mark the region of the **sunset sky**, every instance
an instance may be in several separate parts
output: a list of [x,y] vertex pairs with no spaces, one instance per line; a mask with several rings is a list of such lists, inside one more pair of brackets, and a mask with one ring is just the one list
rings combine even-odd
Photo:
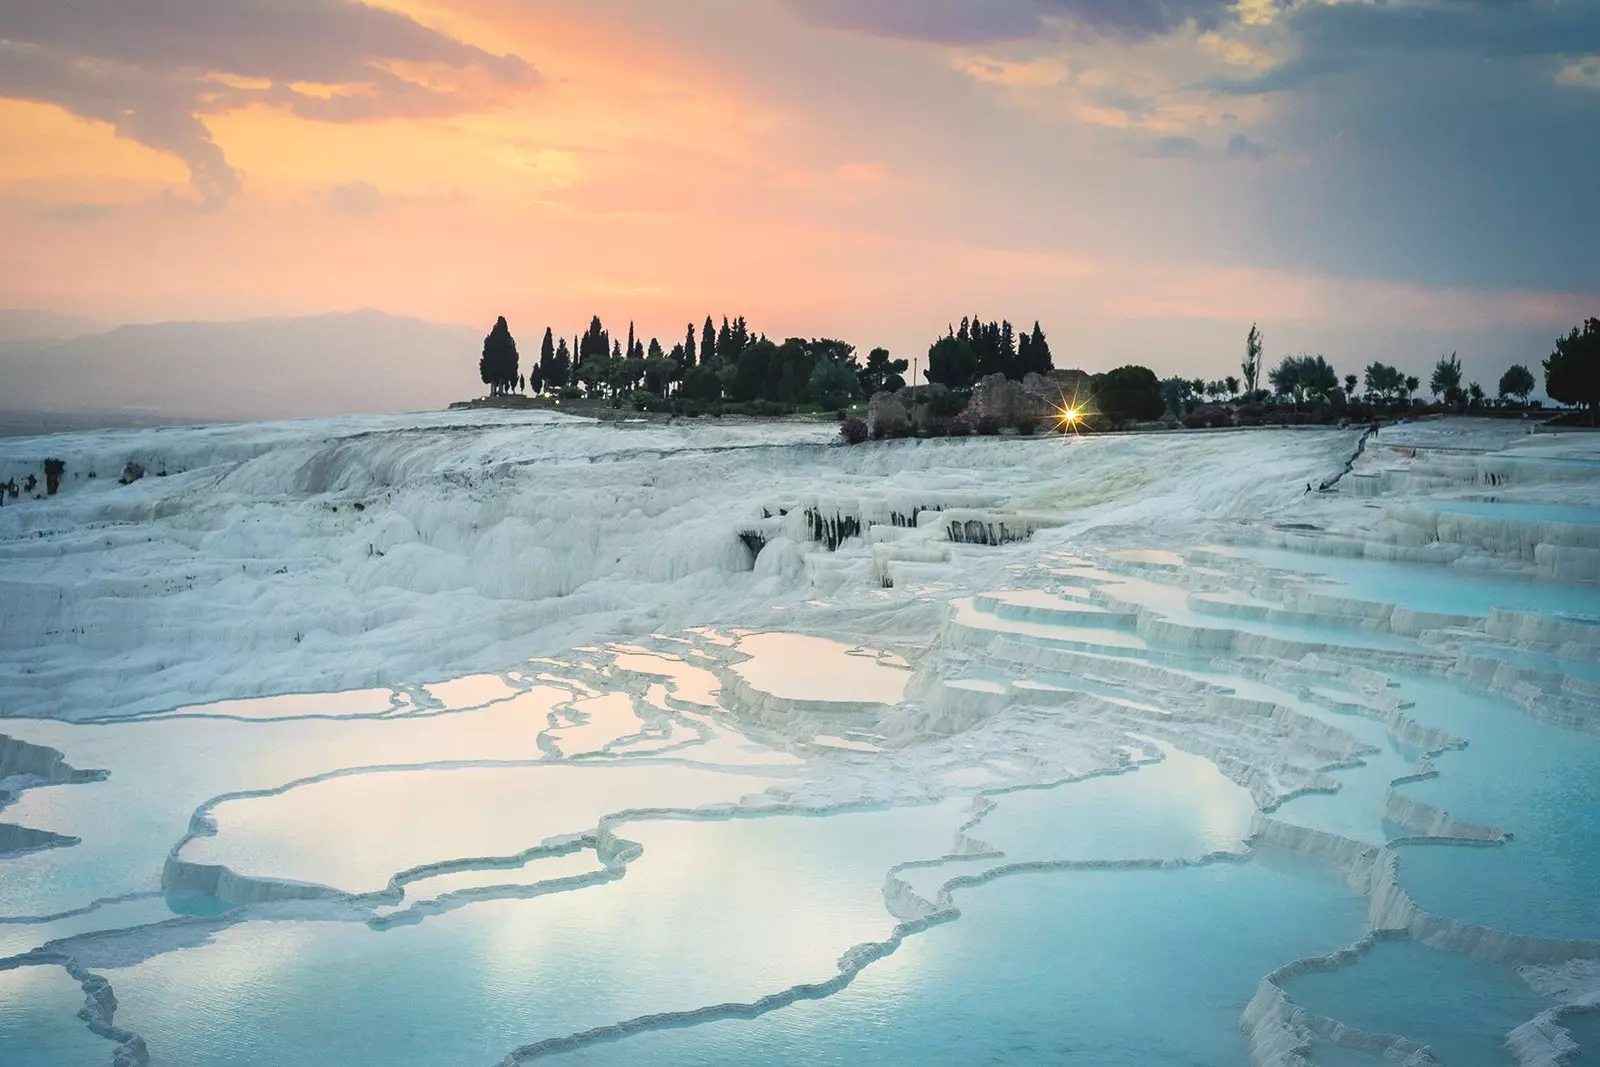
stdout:
[[1060,364],[1100,369],[1131,360],[1214,377],[1230,372],[1250,321],[1262,322],[1269,354],[1323,350],[1345,372],[1372,358],[1399,359],[1417,369],[1455,347],[1487,385],[1512,358],[1536,363],[1556,334],[1600,311],[1600,6],[1588,0],[1404,0],[1395,3],[1178,0],[397,0],[368,6],[337,0],[0,0],[0,307],[44,309],[116,322],[303,314],[364,307],[486,328],[501,313],[521,335],[578,330],[592,312],[672,341],[707,314],[742,313],[768,334],[836,335],[911,356],[963,313],[1044,322]]

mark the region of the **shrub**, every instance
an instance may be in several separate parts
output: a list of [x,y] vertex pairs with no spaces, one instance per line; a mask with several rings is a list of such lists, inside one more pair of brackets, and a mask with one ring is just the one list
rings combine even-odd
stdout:
[[47,495],[53,496],[58,492],[62,477],[65,471],[65,463],[59,458],[47,458],[44,462],[44,468],[46,479]]
[[869,436],[869,430],[865,421],[856,417],[848,417],[841,422],[840,429],[841,436],[846,444],[853,445],[865,442]]
[[964,416],[959,415],[952,418],[947,425],[947,431],[950,437],[965,437],[970,435],[972,431],[971,426]]
[[658,412],[670,409],[670,403],[655,393],[645,390],[636,390],[631,394],[630,403],[635,410],[641,412]]
[[1000,428],[998,421],[990,417],[982,417],[977,422],[975,427],[976,433],[982,436],[995,436],[999,434]]
[[1016,427],[1018,434],[1022,436],[1033,436],[1037,429],[1037,420],[1030,418],[1024,418],[1017,421]]
[[1202,411],[1197,410],[1185,416],[1182,421],[1184,426],[1189,429],[1199,429],[1207,427],[1208,423],[1208,418]]
[[579,388],[572,386],[568,386],[561,389],[559,395],[561,399],[568,400],[573,400],[580,399],[584,396],[582,392]]

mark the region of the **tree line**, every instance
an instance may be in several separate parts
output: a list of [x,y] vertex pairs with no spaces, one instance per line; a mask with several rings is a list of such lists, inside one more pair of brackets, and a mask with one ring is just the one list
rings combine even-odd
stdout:
[[[495,396],[520,390],[629,401],[645,411],[672,397],[707,405],[730,403],[839,408],[879,392],[904,389],[908,364],[879,346],[860,359],[853,344],[828,338],[774,340],[751,329],[743,315],[689,324],[669,351],[655,336],[646,343],[630,322],[625,340],[614,338],[597,315],[570,343],[546,327],[537,358],[524,367],[504,316],[498,319],[484,343],[479,375]],[[1275,403],[1410,407],[1423,382],[1393,366],[1374,360],[1359,374],[1340,375],[1322,354],[1286,355],[1270,369],[1263,362],[1263,336],[1255,324],[1247,335],[1240,375],[1214,380],[1158,377],[1149,369],[1132,364],[1093,378],[1096,405],[1108,414],[1131,420],[1187,415],[1203,402],[1258,405]],[[1040,323],[1023,333],[1010,322],[970,316],[930,344],[923,378],[960,396],[983,378],[997,374],[1016,380],[1053,373],[1055,359]],[[1585,407],[1593,419],[1600,408],[1600,319],[1591,318],[1558,340],[1550,357],[1543,361],[1547,394],[1557,402]],[[1426,383],[1433,399],[1449,407],[1483,407],[1490,395],[1478,382],[1464,382],[1461,360],[1453,353],[1437,360]],[[1519,362],[1501,374],[1495,396],[1526,404],[1538,385],[1533,370]]]
[[[723,317],[720,328],[709,315],[702,326],[688,325],[683,338],[668,351],[655,336],[645,343],[630,322],[626,341],[614,338],[596,315],[586,331],[573,337],[572,345],[546,327],[537,360],[524,364],[504,316],[499,318],[486,338],[479,364],[480,376],[495,397],[521,391],[617,400],[625,397],[642,410],[670,396],[707,404],[724,402],[839,407],[862,398],[906,388],[907,359],[895,359],[886,348],[873,348],[862,361],[853,345],[833,338],[790,338],[779,342],[751,329],[744,316]],[[1008,320],[985,322],[971,317],[930,346],[926,379],[954,390],[968,390],[979,378],[996,373],[1019,379],[1030,373],[1048,374],[1054,367],[1048,341],[1037,321],[1030,332],[1020,334]]]

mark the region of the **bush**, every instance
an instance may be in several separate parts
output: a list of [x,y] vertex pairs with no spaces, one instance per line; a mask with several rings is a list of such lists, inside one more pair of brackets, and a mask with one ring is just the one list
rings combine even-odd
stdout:
[[1185,416],[1182,421],[1184,426],[1189,429],[1201,429],[1207,427],[1209,421],[1207,415],[1197,410]]
[[1017,433],[1021,436],[1033,436],[1037,429],[1037,420],[1030,418],[1018,419],[1016,426]]
[[947,431],[950,437],[965,437],[970,435],[972,431],[971,426],[964,416],[959,415],[952,418],[947,425]]
[[572,386],[568,386],[561,389],[559,395],[561,399],[568,400],[573,400],[580,399],[584,396],[582,392],[579,388]]
[[65,463],[59,458],[47,458],[44,462],[44,468],[46,479],[47,495],[53,496],[58,492],[62,477],[65,471]]
[[977,435],[986,436],[995,436],[999,434],[1000,428],[998,421],[990,417],[983,417],[978,420],[975,427]]
[[856,417],[848,417],[841,422],[840,429],[841,436],[846,444],[853,445],[865,442],[870,436],[867,424],[864,420]]
[[635,410],[641,412],[658,412],[670,410],[671,403],[655,393],[645,390],[636,390],[631,394],[630,403]]

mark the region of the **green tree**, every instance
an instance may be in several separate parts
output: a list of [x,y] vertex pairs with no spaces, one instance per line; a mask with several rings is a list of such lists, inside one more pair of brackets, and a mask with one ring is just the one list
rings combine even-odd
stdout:
[[746,403],[760,398],[765,387],[770,364],[776,352],[776,346],[769,343],[751,346],[739,353],[735,366],[736,372],[729,394],[734,401]]
[[1480,383],[1474,381],[1469,384],[1466,390],[1470,408],[1480,408],[1483,404],[1485,393]]
[[1306,387],[1303,377],[1303,367],[1300,358],[1292,356],[1284,356],[1277,368],[1268,372],[1268,382],[1279,396],[1291,397],[1297,405],[1304,399]]
[[610,357],[612,347],[609,337],[598,316],[594,316],[588,329],[578,343],[576,355],[580,365],[592,357],[603,361]]
[[1378,362],[1373,362],[1366,367],[1364,374],[1364,384],[1368,393],[1385,403],[1393,403],[1403,394],[1406,379],[1398,368]]
[[559,340],[554,355],[550,373],[546,375],[545,381],[546,387],[558,391],[570,385],[572,380],[572,358],[564,337]]
[[1600,416],[1600,319],[1590,318],[1580,328],[1574,328],[1568,335],[1557,340],[1554,351],[1543,363],[1546,381],[1546,392],[1552,399],[1564,404],[1578,405],[1588,409],[1592,426]]
[[718,353],[716,347],[716,330],[711,316],[708,315],[703,328],[700,350],[700,361],[701,365],[715,366],[718,361]]
[[933,343],[928,352],[928,364],[925,374],[929,382],[945,386],[951,389],[969,389],[978,376],[979,364],[978,357],[971,343],[958,337],[953,332]]
[[859,384],[857,374],[846,361],[820,359],[816,362],[807,389],[808,397],[811,401],[831,409],[844,407],[858,396]]
[[690,323],[687,327],[686,338],[681,348],[682,352],[681,361],[685,371],[695,366],[697,362],[696,333],[694,325]]
[[713,403],[722,399],[723,392],[722,378],[714,367],[702,363],[686,372],[679,394],[686,399],[708,403]]
[[1347,397],[1353,399],[1360,383],[1358,376],[1354,374],[1346,374],[1343,379],[1344,385],[1344,390]]
[[1018,378],[1024,377],[1029,373],[1036,373],[1047,377],[1054,369],[1053,357],[1047,338],[1037,320],[1031,332],[1027,337],[1026,356],[1023,355],[1023,350],[1019,345],[1018,365]]
[[1321,355],[1311,356],[1301,355],[1301,379],[1307,394],[1321,397],[1324,401],[1332,402],[1334,393],[1339,387],[1339,378],[1333,366]]
[[589,397],[599,396],[602,388],[608,383],[609,361],[595,356],[582,359],[576,370],[576,379],[583,387]]
[[1241,365],[1246,391],[1253,393],[1258,389],[1262,349],[1262,339],[1258,327],[1253,323],[1247,336],[1247,349],[1245,358]]
[[1417,392],[1420,387],[1420,380],[1414,376],[1408,376],[1403,379],[1402,394],[1402,400],[1409,404],[1413,395]]
[[1116,425],[1123,425],[1131,421],[1146,421],[1159,418],[1165,409],[1161,386],[1153,371],[1143,366],[1127,365],[1094,377],[1094,393],[1099,411]]
[[1229,375],[1223,380],[1226,390],[1226,395],[1230,397],[1235,397],[1239,394],[1241,385],[1240,381],[1237,377]]
[[1516,397],[1525,405],[1529,397],[1536,387],[1536,378],[1526,365],[1514,364],[1504,373],[1499,382],[1498,394],[1501,398]]
[[1436,397],[1442,396],[1445,403],[1453,405],[1460,403],[1463,395],[1461,387],[1462,377],[1462,366],[1454,351],[1450,356],[1439,359],[1436,363],[1429,381],[1430,392]]
[[519,359],[515,342],[510,332],[505,318],[501,315],[485,339],[480,362],[480,376],[483,383],[490,386],[491,395],[501,395],[509,391],[518,378],[518,363]]
[[1179,377],[1172,377],[1160,381],[1161,393],[1165,411],[1176,416],[1185,415],[1185,408],[1193,393],[1193,381]]
[[556,348],[552,329],[548,326],[541,344],[538,368],[539,391],[543,389],[545,385],[553,381]]
[[907,359],[893,360],[888,350],[878,346],[869,353],[866,365],[859,373],[860,391],[867,396],[884,391],[894,392],[904,387],[906,383],[903,377],[909,366]]

